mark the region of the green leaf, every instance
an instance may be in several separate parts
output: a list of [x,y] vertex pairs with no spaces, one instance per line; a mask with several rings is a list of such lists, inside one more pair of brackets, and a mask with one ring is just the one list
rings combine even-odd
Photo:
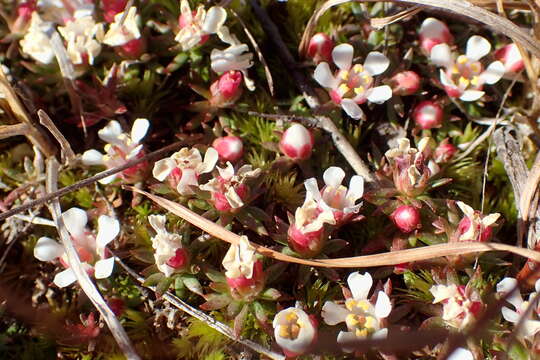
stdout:
[[199,295],[204,296],[203,289],[200,283],[196,277],[192,275],[183,275],[182,278],[184,285],[191,291]]
[[267,300],[275,301],[281,297],[281,293],[277,290],[273,288],[267,288],[260,296],[261,298]]
[[204,304],[200,305],[200,308],[204,310],[215,310],[223,308],[229,304],[232,300],[229,295],[221,294],[208,294],[206,295],[205,296],[206,301]]
[[174,280],[173,278],[169,277],[165,277],[157,284],[156,289],[156,293],[158,294],[162,294],[166,292],[170,287]]
[[205,271],[205,275],[212,281],[214,282],[218,282],[225,283],[226,281],[225,275],[224,274],[220,272],[215,270],[210,269]]
[[156,273],[147,277],[143,284],[145,286],[156,286],[164,277],[165,279],[165,275],[161,273]]
[[245,304],[240,312],[235,318],[234,320],[233,331],[236,337],[239,337],[244,325],[246,318],[248,314],[249,306],[249,304]]
[[522,344],[518,342],[514,342],[512,346],[510,348],[508,352],[509,358],[513,360],[529,360],[529,355],[528,357],[529,352]]

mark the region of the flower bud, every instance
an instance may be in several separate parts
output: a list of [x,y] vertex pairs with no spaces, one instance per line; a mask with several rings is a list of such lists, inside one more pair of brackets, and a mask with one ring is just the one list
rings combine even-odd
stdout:
[[434,18],[426,18],[422,24],[419,32],[419,36],[421,44],[422,49],[428,54],[430,54],[431,50],[435,45],[443,43],[447,43],[449,44],[453,42],[453,37],[450,32],[447,26],[442,22]]
[[391,214],[391,218],[398,229],[405,233],[413,232],[411,231],[421,228],[421,224],[420,213],[417,208],[410,205],[401,205]]
[[314,139],[312,133],[302,125],[296,122],[283,133],[279,146],[282,153],[293,160],[304,160],[310,157],[314,144]]
[[230,288],[232,297],[239,300],[243,300],[248,301],[252,299],[258,295],[264,288],[265,282],[265,274],[263,270],[263,266],[261,260],[256,260],[253,265],[253,272],[251,277],[249,278],[244,275],[232,278],[226,277],[226,281]]
[[484,215],[479,211],[475,210],[465,203],[459,201],[456,203],[463,212],[464,216],[459,223],[456,231],[457,241],[464,242],[473,241],[486,242],[490,241],[492,234],[492,228],[498,225],[496,223],[500,216],[499,213]]
[[176,270],[177,270],[185,268],[188,263],[189,259],[187,252],[185,248],[179,248],[175,250],[175,255],[167,260],[166,264]]
[[420,87],[420,77],[416,72],[412,71],[403,71],[394,75],[391,79],[391,85],[394,94],[402,96],[412,95],[418,91]]
[[237,100],[238,100],[242,93],[243,74],[239,71],[228,71],[221,75],[220,78],[211,85],[210,90],[212,97],[209,102],[214,106],[221,107],[231,105]]
[[[188,17],[189,12],[187,13],[181,13],[181,14],[178,19],[178,24],[180,29],[182,29],[188,26],[197,25],[196,21],[193,20],[197,18],[197,11],[192,11],[190,17]],[[199,43],[197,44],[201,45],[203,44],[209,39],[210,35],[208,34],[201,34]]]
[[214,140],[212,147],[216,149],[218,153],[220,160],[225,161],[229,161],[234,162],[238,160],[242,157],[243,153],[243,145],[242,141],[239,137],[235,136],[224,136],[226,137],[221,137]]
[[114,22],[114,18],[116,14],[123,12],[126,6],[127,2],[127,0],[102,0],[101,2],[103,10],[103,16],[106,21],[106,22],[110,23]]
[[444,139],[435,150],[434,157],[436,162],[439,163],[444,163],[450,161],[453,157],[457,151],[458,149],[446,139]]
[[440,127],[443,121],[443,110],[441,106],[437,103],[433,101],[426,100],[419,103],[415,108],[413,112],[413,118],[415,122],[420,128],[425,130]]
[[142,55],[146,49],[146,45],[144,40],[141,36],[141,38],[133,39],[125,44],[118,47],[118,51],[120,55],[126,58],[134,59],[138,59]]
[[334,42],[327,34],[323,33],[316,33],[311,39],[308,46],[307,55],[308,57],[312,58],[315,63],[324,62],[330,62],[332,50],[334,46]]
[[296,224],[291,224],[288,231],[288,242],[290,247],[297,253],[302,256],[307,258],[312,257],[320,253],[325,244],[327,235],[324,227],[321,227],[317,230],[309,232],[303,232],[294,225]]
[[518,48],[515,43],[511,43],[497,50],[494,55],[497,60],[501,61],[504,65],[507,72],[518,72],[524,69],[524,63]]

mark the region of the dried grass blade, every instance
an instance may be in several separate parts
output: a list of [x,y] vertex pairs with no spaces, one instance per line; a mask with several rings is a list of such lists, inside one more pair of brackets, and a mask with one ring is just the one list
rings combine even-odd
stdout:
[[29,125],[25,123],[18,123],[20,124],[8,125],[0,125],[0,139],[6,139],[11,137],[24,135],[28,132],[29,128]]
[[47,114],[46,112],[41,109],[39,109],[37,113],[40,120],[40,123],[48,129],[58,142],[60,145],[64,156],[68,164],[73,164],[76,160],[76,156],[71,147],[69,143],[62,133],[61,133],[52,120]]
[[[310,260],[292,257],[251,242],[257,252],[264,256],[287,262],[320,267],[345,268],[359,268],[394,265],[409,262],[419,261],[446,256],[454,256],[487,251],[504,251],[516,254],[540,262],[540,252],[503,244],[493,243],[467,242],[442,244],[372,255],[333,259],[314,259]],[[235,244],[239,242],[240,236],[204,218],[181,205],[169,200],[133,187],[124,187],[146,196],[159,205],[211,235],[226,242]]]
[[[120,323],[99,292],[82,266],[76,250],[71,240],[71,237],[66,228],[61,216],[61,210],[59,200],[55,198],[50,205],[49,208],[56,226],[62,243],[65,249],[69,266],[73,270],[82,289],[103,317],[113,336],[127,359],[132,360],[139,360],[140,358],[135,351],[128,336]],[[58,171],[59,165],[56,159],[52,157],[47,160],[47,191],[51,193],[57,190]]]
[[520,210],[524,221],[528,221],[530,213],[536,209],[531,209],[531,204],[532,200],[540,182],[540,154],[538,154],[532,167],[528,174],[524,187],[522,191],[522,195],[520,201]]
[[422,7],[418,5],[411,8],[398,13],[387,17],[375,18],[370,19],[371,26],[377,29],[381,29],[386,26],[402,20],[408,17],[413,16],[420,12],[422,9]]

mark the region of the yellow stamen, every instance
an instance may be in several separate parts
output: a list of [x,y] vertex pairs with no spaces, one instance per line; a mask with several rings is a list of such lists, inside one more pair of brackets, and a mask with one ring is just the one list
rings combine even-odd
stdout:
[[358,324],[359,322],[356,315],[354,314],[348,314],[346,318],[346,323],[351,326],[354,326]]
[[368,316],[367,318],[366,316],[366,321],[364,325],[367,328],[374,328],[376,324],[376,321],[374,317]]
[[357,64],[353,66],[353,71],[355,71],[357,73],[363,72],[364,70],[363,66],[359,64]]
[[289,328],[286,326],[281,325],[279,329],[279,333],[280,337],[285,338],[290,338],[290,335]]
[[472,63],[470,66],[471,71],[475,72],[476,73],[480,72],[481,68],[481,67],[479,63]]
[[363,338],[368,336],[368,331],[365,329],[359,330],[361,329],[357,329],[355,332],[355,335],[358,337]]
[[355,87],[354,92],[358,95],[364,93],[365,89],[363,86],[360,86],[356,88]]
[[356,301],[352,299],[347,299],[345,303],[346,307],[349,311],[352,311],[356,304]]
[[471,82],[472,85],[477,86],[479,82],[479,77],[477,76],[473,76],[470,82]]
[[460,77],[459,80],[459,85],[461,86],[465,86],[465,87],[469,85],[470,81],[467,79],[463,77]]
[[345,70],[342,70],[340,74],[341,79],[346,80],[348,79],[349,75],[349,71]]
[[286,320],[290,322],[297,322],[298,318],[297,314],[293,312],[288,312],[286,316]]
[[454,65],[452,68],[452,73],[456,74],[459,73],[459,69],[458,66]]
[[366,311],[369,309],[370,305],[366,300],[363,300],[358,302],[357,306],[363,310]]
[[345,94],[350,91],[350,88],[345,84],[341,84],[338,88],[338,90],[342,93],[340,94]]
[[457,63],[460,64],[465,64],[468,60],[468,58],[464,55],[460,55],[457,59]]
[[362,78],[364,81],[365,82],[369,82],[371,80],[371,76],[366,74],[367,75],[363,75]]

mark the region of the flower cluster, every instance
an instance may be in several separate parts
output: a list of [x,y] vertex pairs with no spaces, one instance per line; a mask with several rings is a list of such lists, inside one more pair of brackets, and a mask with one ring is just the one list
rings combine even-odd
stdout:
[[442,319],[448,326],[459,329],[465,329],[476,320],[483,311],[484,304],[479,294],[473,287],[453,284],[445,285],[439,284],[430,288],[430,291],[434,298],[433,304],[442,304]]
[[168,232],[165,226],[166,222],[166,217],[162,215],[150,215],[148,218],[148,222],[156,232],[156,234],[152,239],[152,246],[154,250],[154,256],[157,267],[165,276],[169,277],[174,273],[183,271],[187,266],[189,262],[189,257],[186,249],[182,245],[182,237],[177,234],[173,234]]

